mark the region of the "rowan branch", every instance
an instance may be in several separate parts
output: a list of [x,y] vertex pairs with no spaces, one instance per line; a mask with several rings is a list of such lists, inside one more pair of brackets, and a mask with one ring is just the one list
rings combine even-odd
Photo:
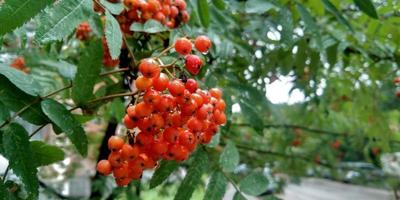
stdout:
[[129,68],[121,68],[119,69],[118,69],[106,72],[100,74],[100,76],[105,76],[110,75],[116,73],[122,72],[129,71]]

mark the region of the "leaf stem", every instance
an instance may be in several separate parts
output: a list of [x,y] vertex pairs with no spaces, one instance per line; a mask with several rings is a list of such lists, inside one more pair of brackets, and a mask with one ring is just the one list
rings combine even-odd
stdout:
[[39,127],[29,135],[29,138],[31,138],[36,134],[48,124],[44,124]]
[[168,47],[161,52],[156,56],[155,55],[154,59],[158,59],[166,53],[173,48],[174,48],[174,45],[172,45]]
[[106,96],[91,100],[87,102],[87,103],[91,104],[89,103],[93,103],[95,102],[108,100],[113,99],[118,97],[131,96],[136,94],[138,92],[129,92],[125,93],[120,93]]
[[6,178],[8,173],[10,169],[10,165],[8,165],[3,176],[3,183],[6,183]]
[[129,68],[121,68],[119,69],[106,72],[100,74],[100,76],[105,76],[110,75],[116,73],[122,72],[129,71]]
[[221,170],[221,171],[225,177],[226,177],[236,190],[236,191],[242,195],[244,198],[244,194],[242,193],[237,185],[231,177],[225,172]]

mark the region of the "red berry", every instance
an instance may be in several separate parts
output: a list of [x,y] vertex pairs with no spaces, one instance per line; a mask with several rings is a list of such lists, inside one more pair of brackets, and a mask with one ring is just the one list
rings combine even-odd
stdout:
[[206,53],[208,52],[212,45],[211,41],[207,36],[201,35],[202,36],[198,36],[195,40],[195,47],[199,52]]
[[128,145],[130,144],[124,144],[121,151],[121,155],[123,159],[129,161],[135,159],[139,154],[139,149],[138,147],[134,145],[135,146]]
[[143,99],[143,100],[146,104],[153,105],[158,104],[160,102],[161,98],[161,97],[160,93],[154,90],[149,90],[144,94]]
[[185,10],[187,6],[185,1],[183,0],[175,0],[175,5],[178,9],[182,11],[183,10]]
[[187,122],[187,126],[192,132],[197,133],[195,132],[199,132],[201,131],[203,127],[202,126],[202,122],[198,119],[195,117],[191,117]]
[[129,129],[132,129],[136,127],[136,123],[127,115],[126,114],[124,118],[124,122],[125,126]]
[[169,79],[167,75],[163,73],[160,73],[159,77],[153,79],[153,88],[158,91],[164,91],[167,87],[169,83]]
[[139,65],[139,70],[143,75],[144,77],[149,78],[157,77],[160,73],[160,69],[161,70],[159,66],[154,60],[150,59],[145,59],[141,61]]
[[98,172],[104,175],[107,175],[111,174],[112,170],[112,167],[109,161],[107,160],[102,160],[100,161],[99,161],[96,168]]
[[145,103],[145,102],[142,102],[138,103],[135,107],[135,112],[138,117],[141,118],[150,116],[153,111],[153,109],[152,105],[148,104]]
[[185,84],[185,88],[188,90],[189,90],[190,93],[192,93],[196,92],[197,88],[198,90],[198,85],[196,80],[192,79],[188,79]]
[[222,91],[218,88],[213,88],[209,90],[211,96],[217,99],[220,99],[222,96]]
[[185,58],[185,66],[186,68],[191,74],[196,75],[198,74],[201,68],[202,64],[202,62],[200,58],[196,55],[187,55]]
[[111,136],[108,141],[108,148],[112,151],[117,151],[121,149],[124,144],[124,140],[121,138],[117,136]]
[[163,134],[164,138],[167,142],[174,143],[178,140],[179,136],[179,130],[176,128],[171,127],[166,129],[165,129]]
[[152,83],[153,79],[144,77],[145,76],[140,76],[136,79],[135,84],[135,85],[138,90],[144,91],[149,89],[152,85]]
[[112,167],[121,167],[122,165],[122,160],[121,153],[117,152],[113,152],[109,155],[108,160],[110,163]]
[[185,88],[184,84],[178,79],[177,79],[173,80],[173,81],[169,83],[168,88],[168,89],[172,96],[179,96],[183,95]]
[[176,51],[177,52],[182,55],[186,55],[190,53],[192,49],[192,44],[189,39],[185,38],[181,38],[177,39],[174,46]]

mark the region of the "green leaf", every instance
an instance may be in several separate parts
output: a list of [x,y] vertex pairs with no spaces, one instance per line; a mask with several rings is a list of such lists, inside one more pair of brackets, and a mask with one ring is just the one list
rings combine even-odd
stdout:
[[137,32],[155,33],[167,31],[168,29],[163,25],[157,21],[152,19],[147,21],[146,22],[145,24],[137,23],[133,23],[130,28],[130,30]]
[[219,200],[223,199],[226,189],[227,184],[227,180],[224,175],[221,171],[214,171],[214,173],[212,174],[209,182],[203,199],[206,200]]
[[105,33],[106,39],[110,54],[112,58],[112,59],[116,59],[119,57],[121,50],[122,43],[123,37],[122,39],[122,34],[118,21],[109,13],[111,12],[106,11],[106,18]]
[[[12,111],[17,112],[25,108],[28,108],[23,112],[19,116],[25,120],[36,125],[41,125],[46,123],[49,121],[42,111],[39,104],[38,97],[34,97],[25,93],[12,84],[9,80],[2,76],[0,76],[0,100],[8,109]],[[30,105],[37,100],[37,104]]]
[[0,64],[0,74],[5,76],[8,80],[21,90],[30,95],[35,96],[40,95],[40,85],[30,76],[26,74],[21,71],[6,65],[2,64]]
[[54,2],[54,0],[39,0],[41,1],[33,0],[8,0],[4,2],[6,3],[1,4],[0,9],[0,17],[1,21],[0,31],[0,35],[7,33],[21,26],[33,17],[43,9],[47,6]]
[[195,189],[201,182],[201,177],[203,173],[207,170],[208,166],[208,157],[206,153],[200,148],[199,147],[195,154],[194,152],[193,159],[193,161],[190,166],[186,175],[178,189],[178,190],[174,198],[174,200],[186,200],[190,199]]
[[111,13],[115,15],[119,15],[124,9],[124,6],[122,2],[112,3],[106,0],[100,0],[100,3],[104,6],[105,6],[107,10]]
[[327,60],[331,67],[333,67],[336,63],[337,59],[338,47],[338,43],[332,45],[327,48],[326,47]]
[[74,86],[72,89],[72,98],[75,102],[75,103],[79,105],[83,105],[86,101],[90,100],[94,97],[93,92],[93,88],[98,78],[101,71],[102,63],[102,59],[103,53],[101,41],[97,40],[90,43],[90,45],[83,51],[83,54],[79,60],[77,72],[74,81]]
[[172,172],[176,170],[179,166],[179,164],[175,161],[162,160],[159,167],[155,172],[153,175],[151,180],[150,181],[150,189],[154,188],[161,184],[169,177]]
[[207,0],[197,0],[197,5],[199,17],[202,25],[207,28],[208,27],[210,23],[210,19],[209,6]]
[[4,122],[4,120],[5,120],[10,117],[10,112],[4,104],[0,101],[0,124]]
[[219,161],[220,164],[223,170],[227,172],[233,172],[238,164],[239,164],[239,153],[235,145],[232,141],[228,141],[223,151],[220,156]]
[[268,11],[272,9],[277,9],[277,7],[269,1],[265,0],[247,0],[245,6],[245,11],[248,13],[254,13],[261,14]]
[[53,123],[62,129],[62,130],[67,136],[75,146],[81,155],[86,156],[87,154],[87,149],[88,143],[87,138],[83,129],[80,124],[68,110],[61,104],[51,99],[47,99],[43,101],[42,100],[41,104],[43,112],[46,114]]
[[59,148],[57,146],[49,145],[43,142],[39,141],[31,141],[30,144],[33,153],[35,158],[36,166],[43,166],[47,165],[63,160],[65,155],[63,151]]
[[0,178],[0,200],[10,200],[14,199],[12,197],[12,195],[7,188],[7,186],[3,183],[3,179]]
[[212,2],[217,9],[221,10],[225,10],[226,8],[226,4],[224,0],[212,0]]
[[298,12],[299,12],[302,19],[304,21],[306,30],[310,33],[315,35],[319,48],[322,49],[322,43],[321,36],[318,25],[317,24],[315,20],[308,10],[303,6],[301,4],[297,3],[296,5]]
[[278,14],[279,24],[283,25],[282,26],[281,36],[281,40],[288,45],[291,45],[292,41],[293,31],[294,27],[293,22],[293,18],[292,14],[289,9],[285,8],[281,8]]
[[353,29],[349,22],[345,19],[339,10],[328,0],[322,0],[323,3],[327,11],[334,15],[339,22],[344,25],[351,31],[353,32]]
[[77,25],[83,21],[87,21],[89,17],[88,16],[88,12],[91,12],[92,6],[92,0],[70,0],[66,1],[60,1],[55,4],[51,8],[47,9],[39,15],[38,21],[40,22],[35,35],[35,42],[45,42],[57,40],[61,40],[70,34],[77,26]]
[[264,127],[262,118],[260,117],[258,112],[254,109],[254,107],[243,101],[239,102],[241,110],[247,122],[260,134],[264,133],[263,132]]
[[243,192],[247,194],[255,196],[259,195],[267,190],[268,186],[268,179],[260,172],[253,172],[243,179],[239,184],[239,189]]
[[378,15],[375,7],[371,0],[353,0],[356,6],[362,11],[369,16],[373,18],[378,19]]
[[70,80],[74,79],[75,75],[76,75],[77,67],[74,65],[62,60],[58,61],[48,60],[42,60],[38,62],[40,63],[40,64],[48,66],[57,70],[61,76]]
[[37,170],[35,164],[34,153],[33,155],[31,147],[29,144],[29,139],[28,134],[24,128],[20,125],[15,123],[11,123],[3,129],[3,137],[2,135],[3,142],[4,156],[8,159],[10,163],[10,167],[16,175],[20,177],[28,193],[30,199],[36,199],[38,195],[38,191],[39,183],[38,185]]
[[241,193],[237,191],[234,196],[233,199],[234,200],[246,200],[246,199]]

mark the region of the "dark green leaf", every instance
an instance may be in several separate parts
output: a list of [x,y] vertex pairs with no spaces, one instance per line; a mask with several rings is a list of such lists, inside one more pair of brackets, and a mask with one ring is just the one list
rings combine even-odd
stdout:
[[315,35],[319,48],[322,49],[322,43],[321,36],[318,25],[317,24],[315,20],[308,10],[303,6],[300,4],[296,4],[297,9],[300,14],[301,17],[305,24],[305,27],[308,32]]
[[39,63],[50,67],[56,69],[62,77],[72,80],[75,76],[76,75],[77,67],[74,65],[62,60],[58,61],[48,60],[41,60]]
[[351,31],[353,31],[353,29],[350,23],[346,20],[338,9],[328,0],[322,0],[323,3],[327,11],[334,15],[339,22],[344,25]]
[[374,5],[371,0],[354,0],[355,5],[362,11],[369,16],[373,18],[378,19],[378,15]]
[[197,0],[197,5],[199,17],[202,25],[207,28],[208,27],[210,23],[210,19],[209,6],[207,0]]
[[105,33],[106,39],[110,54],[113,59],[117,59],[119,57],[122,45],[122,34],[118,21],[114,18],[110,12],[106,11],[106,22]]
[[72,89],[72,97],[76,104],[81,105],[94,97],[93,92],[93,88],[98,78],[101,71],[102,63],[101,65],[103,54],[101,41],[97,40],[96,42],[91,42],[89,46],[83,52],[83,54],[79,60],[78,68],[77,73],[74,80],[74,86]]
[[262,118],[260,117],[258,112],[254,109],[254,107],[245,102],[242,101],[238,104],[240,104],[240,107],[243,114],[248,123],[260,134],[264,133],[263,132],[263,129],[264,127]]
[[208,166],[208,157],[206,153],[201,148],[197,148],[199,149],[194,153],[193,158],[193,162],[192,162],[187,174],[180,185],[176,194],[174,198],[174,200],[186,200],[190,199],[195,189],[201,182],[201,177],[203,173],[207,170]]
[[213,3],[215,7],[219,9],[220,10],[225,10],[226,8],[226,4],[224,0],[212,0]]
[[233,198],[233,200],[247,200],[240,192],[236,192]]
[[43,112],[48,116],[51,121],[63,130],[63,131],[75,146],[81,155],[86,156],[87,152],[87,147],[88,143],[87,138],[83,129],[80,124],[66,108],[61,104],[51,99],[47,99],[41,102]]
[[245,11],[248,13],[254,13],[261,14],[270,10],[271,9],[277,9],[277,7],[269,1],[265,0],[247,0],[245,6]]
[[100,3],[104,6],[105,6],[107,10],[111,13],[115,15],[119,15],[124,9],[124,6],[122,2],[112,3],[106,0],[100,0]]
[[11,123],[3,129],[3,142],[4,156],[8,159],[10,163],[10,167],[16,175],[20,177],[29,195],[30,199],[36,199],[38,195],[38,191],[39,183],[38,185],[37,170],[35,164],[34,153],[33,155],[31,147],[29,144],[29,139],[28,134],[24,128],[20,125],[15,123]]
[[6,65],[2,64],[0,64],[0,74],[4,76],[12,83],[21,90],[28,94],[33,96],[37,96],[41,94],[40,89],[40,85],[30,76],[26,74],[21,71]]
[[227,184],[227,180],[224,175],[221,171],[215,171],[211,176],[210,180],[207,187],[203,200],[219,200],[223,199],[226,189]]
[[[48,122],[48,118],[44,114],[41,109],[37,97],[30,96],[19,89],[15,86],[7,79],[0,75],[0,100],[8,109],[12,111],[17,112],[25,108],[28,108],[23,112],[19,116],[25,120],[36,125],[41,125]],[[34,102],[38,102],[36,104],[30,105]]]
[[337,59],[338,43],[332,45],[326,49],[327,56],[327,60],[331,67],[333,67],[336,63]]
[[0,124],[4,122],[4,120],[6,120],[9,116],[10,118],[10,112],[4,104],[0,101]]
[[0,6],[0,17],[1,21],[0,31],[0,35],[7,33],[19,27],[28,21],[43,9],[47,6],[54,2],[54,0],[39,0],[41,1],[33,0],[8,0]]
[[0,200],[11,200],[10,198],[10,194],[11,195],[6,186],[3,182],[3,179],[0,178]]
[[88,12],[92,10],[92,0],[70,0],[66,1],[60,1],[55,4],[51,8],[47,9],[39,15],[40,24],[37,29],[35,36],[35,40],[38,42],[46,42],[56,40],[60,40],[64,38],[70,34],[77,26],[80,22],[88,20]]
[[292,41],[293,31],[294,27],[293,23],[293,19],[292,14],[289,9],[285,8],[281,8],[278,14],[279,24],[281,24],[282,28],[281,35],[281,40],[288,45],[291,45]]
[[239,183],[239,187],[241,191],[247,194],[256,196],[259,195],[267,190],[268,186],[268,179],[260,172],[253,172],[246,177]]
[[30,143],[33,154],[34,154],[36,166],[43,166],[51,164],[60,161],[64,159],[64,152],[59,148],[57,146],[49,145],[43,142],[39,141],[31,141]]
[[179,166],[179,164],[175,161],[162,160],[159,167],[155,172],[153,175],[151,180],[150,181],[150,188],[152,188],[156,187],[161,184],[169,177],[172,172],[176,170]]
[[223,170],[227,172],[231,172],[235,170],[236,167],[239,163],[239,153],[235,145],[232,141],[228,141],[223,151],[220,156],[219,161],[220,164]]

